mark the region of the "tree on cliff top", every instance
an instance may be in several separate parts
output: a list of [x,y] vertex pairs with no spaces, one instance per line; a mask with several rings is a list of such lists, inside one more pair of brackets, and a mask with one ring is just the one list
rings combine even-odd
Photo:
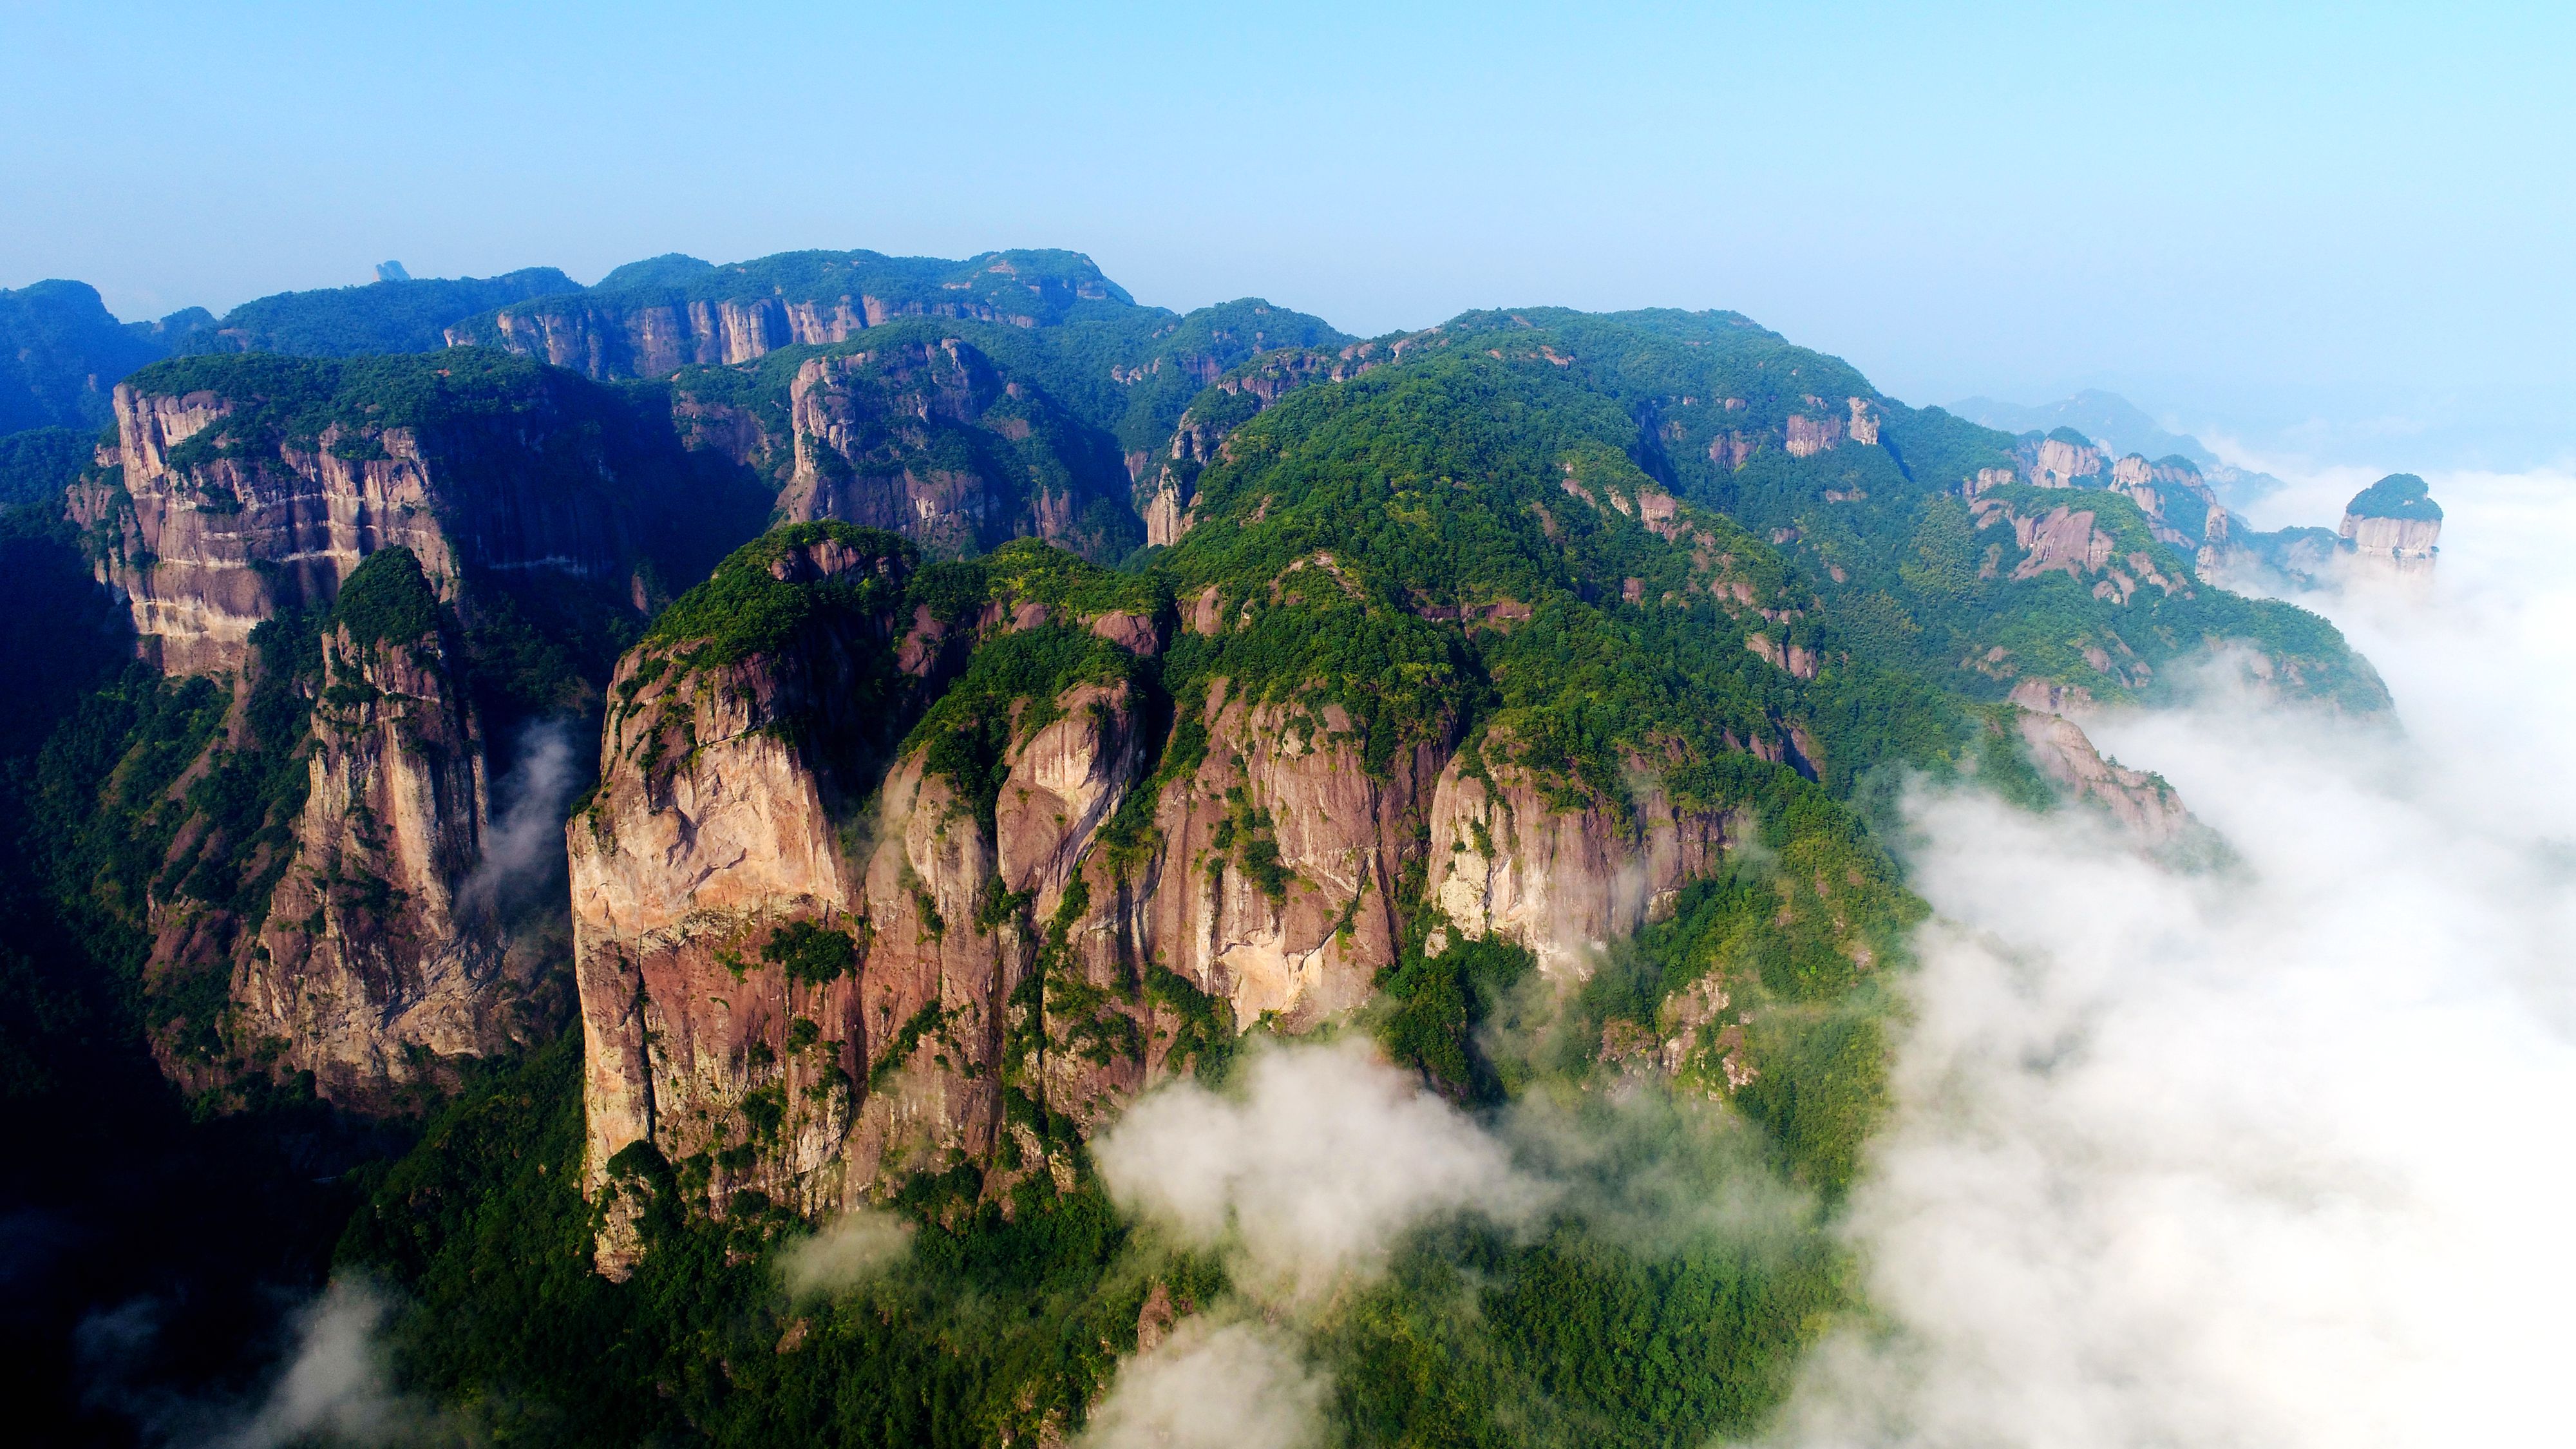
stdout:
[[2396,473],[2384,477],[2355,495],[2347,505],[2346,514],[2357,517],[2439,522],[2444,515],[2440,506],[2429,497],[2428,484],[2416,474]]

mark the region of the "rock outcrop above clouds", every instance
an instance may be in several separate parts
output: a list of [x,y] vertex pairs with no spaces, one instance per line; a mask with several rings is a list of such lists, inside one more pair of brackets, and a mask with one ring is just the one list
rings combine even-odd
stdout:
[[2198,825],[2177,794],[2160,776],[2127,768],[2104,759],[2078,724],[2060,715],[2027,711],[2018,715],[2017,728],[2033,762],[2054,785],[2082,803],[2103,810],[2134,838],[2151,847],[2167,847],[2183,841]]
[[2432,571],[2444,515],[2419,476],[2404,473],[2386,476],[2351,498],[2337,531],[2344,545],[2363,567],[2398,575],[2420,575]]
[[[161,365],[118,393],[119,438],[70,501],[148,656],[221,721],[168,799],[177,819],[147,912],[167,1069],[202,1092],[301,1075],[343,1106],[400,1111],[520,1040],[552,988],[582,1031],[587,1190],[605,1207],[600,1266],[631,1267],[641,1195],[673,1189],[719,1216],[759,1202],[822,1218],[926,1172],[971,1167],[986,1200],[1075,1175],[1084,1136],[1157,1081],[1221,1060],[1247,1029],[1296,1034],[1377,1010],[1408,1013],[1407,1061],[1455,1095],[1473,1091],[1472,972],[1523,972],[1570,989],[1655,923],[1727,920],[1767,942],[1630,1012],[1654,1059],[1718,1098],[1785,1091],[1789,1000],[1825,1009],[1895,951],[1900,889],[1847,802],[1872,780],[2011,736],[2041,774],[2162,845],[2189,825],[2162,782],[2103,760],[2068,716],[2148,697],[2187,659],[2243,644],[2285,689],[2370,694],[2330,628],[2204,584],[2192,567],[2227,525],[2190,464],[1997,434],[1877,395],[1856,372],[1727,314],[1487,313],[1368,343],[1250,300],[1175,317],[998,255],[889,311],[873,282],[814,263],[817,293],[665,257],[608,286],[486,318],[501,346],[325,363],[242,355]],[[544,708],[598,723],[597,782],[565,822],[560,933],[533,958],[491,904],[507,722]],[[708,501],[740,495],[774,527],[683,569],[665,541],[738,543]]]

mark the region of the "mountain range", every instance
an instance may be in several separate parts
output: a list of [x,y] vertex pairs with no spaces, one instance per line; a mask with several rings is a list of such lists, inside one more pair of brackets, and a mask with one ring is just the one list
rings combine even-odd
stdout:
[[2108,451],[2152,457],[2181,457],[2199,469],[2223,503],[2239,510],[2250,508],[2287,485],[2271,475],[2227,464],[2192,435],[2171,433],[2125,398],[2106,391],[2087,389],[2052,404],[2026,407],[1981,396],[1951,404],[1948,411],[1981,425],[2018,433],[2046,433],[2062,427],[2082,432]]
[[[1667,1444],[1758,1430],[1818,1333],[1857,1302],[1836,1219],[1890,1095],[1887,1055],[1920,904],[1890,843],[1908,781],[1974,782],[2028,809],[2087,811],[2177,868],[2224,869],[2227,854],[2163,781],[2101,758],[2081,721],[2230,659],[2261,687],[2358,715],[2387,710],[2379,679],[2322,618],[2222,586],[2244,544],[2202,463],[2055,426],[2021,435],[1883,395],[1853,368],[1729,312],[1498,310],[1368,340],[1255,298],[1179,313],[1140,304],[1077,252],[1001,251],[952,262],[855,251],[635,262],[582,289],[551,270],[296,293],[132,329],[72,282],[0,294],[18,354],[0,588],[0,669],[25,689],[8,722],[0,1028],[11,1206],[64,1237],[21,1317],[52,1332],[170,1262],[267,1262],[272,1280],[381,1284],[400,1380],[467,1433],[556,1442],[1064,1443],[1137,1356],[1265,1301],[1239,1257],[1150,1227],[1104,1180],[1098,1145],[1155,1093],[1239,1089],[1269,1053],[1362,1041],[1456,1120],[1500,1131],[1546,1106],[1608,1146],[1581,1170],[1603,1193],[1699,1172],[1784,1206],[1760,1239],[1698,1217],[1647,1233],[1573,1189],[1520,1219],[1493,1205],[1408,1229],[1380,1268],[1289,1314],[1336,1441]],[[189,1296],[148,1370],[154,1393],[245,1376],[247,1286]],[[819,1301],[780,1289],[817,1227],[898,1223],[906,1255]],[[231,1200],[285,1205],[208,1230],[170,1216],[216,1143]],[[138,1433],[92,1390],[43,1409],[85,1434]],[[25,1352],[68,1385],[103,1371],[33,1328]]]

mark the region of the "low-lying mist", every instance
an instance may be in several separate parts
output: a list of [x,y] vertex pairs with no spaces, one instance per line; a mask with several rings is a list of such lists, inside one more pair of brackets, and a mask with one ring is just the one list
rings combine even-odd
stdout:
[[2335,618],[2391,684],[2403,735],[2209,687],[2191,709],[2094,721],[2094,736],[2127,764],[2161,771],[2241,855],[2242,869],[2191,878],[2156,868],[2086,820],[2036,819],[1972,797],[1925,794],[1913,801],[1915,883],[1940,914],[1925,930],[1892,1120],[1851,1203],[1848,1231],[1881,1325],[1841,1330],[1816,1353],[1780,1434],[1805,1445],[2416,1445],[2549,1442],[2563,1432],[2556,1383],[2576,1342],[2562,1315],[2576,1263],[2563,1205],[2576,1178],[2560,1119],[2576,1088],[2576,782],[2567,767],[2576,662],[2576,571],[2559,561],[2576,533],[2576,492],[2564,478],[2435,479],[2451,517],[2430,594],[2358,586],[2304,602]]
[[1183,1080],[1151,1093],[1097,1141],[1097,1162],[1114,1200],[1148,1231],[1225,1260],[1230,1288],[1117,1371],[1082,1440],[1092,1449],[1415,1441],[1403,1429],[1413,1395],[1465,1395],[1515,1444],[1593,1444],[1614,1420],[1624,1443],[1657,1443],[1640,1403],[1658,1401],[1665,1420],[1711,1425],[1719,1403],[1776,1402],[1806,1321],[1835,1302],[1831,1247],[1817,1228],[1812,1198],[1777,1177],[1757,1129],[1719,1105],[1643,1077],[1541,1082],[1501,1112],[1468,1114],[1361,1039],[1258,1046],[1222,1093]]
[[482,842],[482,856],[458,893],[467,910],[510,916],[559,886],[564,875],[563,828],[567,803],[580,783],[581,767],[571,721],[542,719],[522,727],[512,742],[515,762],[494,785],[493,817]]
[[161,1330],[164,1305],[147,1296],[93,1315],[78,1330],[78,1349],[90,1379],[90,1402],[131,1421],[140,1443],[183,1449],[281,1449],[297,1445],[349,1445],[377,1449],[459,1441],[454,1426],[431,1404],[396,1390],[382,1330],[393,1306],[371,1283],[353,1279],[337,1281],[286,1317],[291,1341],[271,1382],[259,1393],[239,1398],[190,1396],[151,1380],[128,1381],[128,1373],[147,1359]]

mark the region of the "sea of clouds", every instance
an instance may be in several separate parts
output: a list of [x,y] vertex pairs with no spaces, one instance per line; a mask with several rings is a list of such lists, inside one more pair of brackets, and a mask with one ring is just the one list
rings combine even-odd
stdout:
[[2576,1288],[2576,1243],[2564,1210],[2576,1173],[2562,1119],[2576,1100],[2576,776],[2568,768],[2576,667],[2576,479],[2451,476],[2431,480],[2450,514],[2430,591],[2368,586],[2298,600],[2336,619],[2392,686],[2403,733],[2283,707],[2213,683],[2192,708],[2094,722],[2096,739],[2128,764],[2161,771],[2242,856],[2242,869],[2197,877],[2166,873],[2083,819],[2036,820],[1970,796],[1922,794],[1914,802],[1916,884],[1941,917],[1925,929],[1894,1119],[1851,1206],[1849,1233],[1883,1324],[1840,1331],[1818,1353],[1779,1434],[1793,1445],[2411,1445],[2546,1443],[2564,1436],[2557,1384],[2576,1342],[2561,1305]]
[[[2297,600],[2334,618],[2390,683],[2402,725],[2339,718],[2244,692],[2241,672],[2214,668],[2189,707],[2089,721],[2106,752],[2165,774],[2239,859],[2197,874],[2161,866],[2090,815],[2032,816],[1970,792],[1916,791],[1905,853],[1937,917],[1922,930],[1897,1072],[1899,1103],[1842,1223],[1873,1312],[1827,1336],[1770,1437],[1792,1446],[2418,1446],[2546,1441],[2559,1418],[2554,1385],[2576,1342],[2559,1305],[2576,1287],[2576,1237],[2561,1225],[2576,1169],[2558,1122],[2576,1097],[2576,733],[2576,478],[2447,476],[2432,480],[2451,514],[2431,589],[2370,585]],[[1354,1045],[1273,1051],[1228,1098],[1183,1085],[1148,1099],[1099,1145],[1103,1173],[1126,1207],[1200,1244],[1225,1244],[1254,1295],[1123,1368],[1092,1420],[1092,1446],[1313,1443],[1324,1386],[1298,1353],[1295,1305],[1342,1275],[1371,1273],[1399,1232],[1469,1205],[1511,1220],[1565,1201],[1567,1175],[1547,1170],[1524,1113],[1489,1126],[1455,1113]],[[2313,485],[2334,508],[2367,477]]]

